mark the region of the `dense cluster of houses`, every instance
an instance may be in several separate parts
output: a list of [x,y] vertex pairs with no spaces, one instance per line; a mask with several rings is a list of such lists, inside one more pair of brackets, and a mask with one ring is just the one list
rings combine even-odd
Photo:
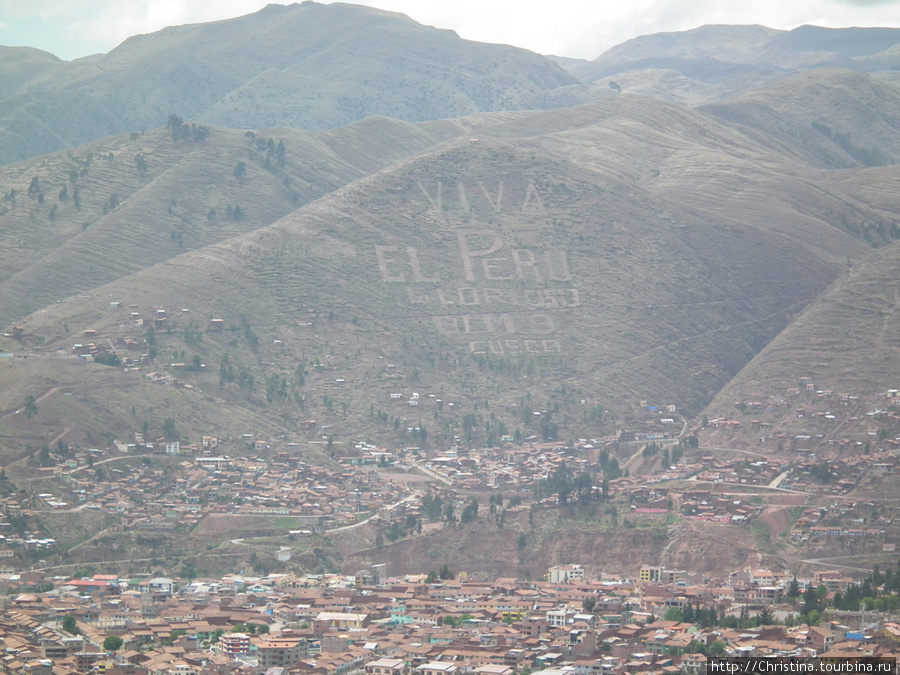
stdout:
[[[717,581],[662,567],[642,566],[637,580],[609,577],[588,581],[580,564],[551,567],[544,582],[507,578],[488,583],[457,579],[429,581],[423,575],[398,579],[386,577],[383,564],[354,577],[273,575],[261,578],[232,575],[213,580],[178,581],[167,578],[120,579],[113,575],[96,575],[89,579],[53,579],[52,590],[19,592],[15,584],[33,587],[48,580],[36,572],[3,581],[7,594],[0,596],[0,638],[4,644],[0,673],[50,675],[101,673],[108,675],[264,674],[269,675],[510,675],[541,672],[545,675],[619,675],[629,673],[701,675],[708,655],[821,657],[834,658],[869,655],[894,656],[900,648],[900,624],[874,621],[864,630],[853,630],[834,621],[812,626],[769,625],[733,630],[658,619],[671,609],[698,605],[717,609],[720,615],[779,603],[790,576],[766,570],[751,570]],[[831,570],[806,581],[840,590],[849,580]]]
[[[560,443],[527,443],[487,449],[414,450],[394,453],[361,443],[353,456],[337,459],[337,469],[317,467],[299,460],[300,451],[290,443],[273,444],[250,434],[234,443],[230,454],[217,436],[202,436],[199,443],[184,443],[135,433],[131,443],[116,442],[110,450],[74,449],[59,464],[37,470],[49,480],[40,483],[45,491],[25,499],[20,492],[0,500],[0,558],[15,555],[10,549],[34,546],[52,549],[56,544],[47,533],[32,530],[17,537],[9,528],[9,520],[45,510],[87,508],[120,514],[119,527],[131,530],[174,531],[190,529],[207,515],[283,515],[298,518],[297,531],[315,533],[372,518],[371,523],[387,525],[410,516],[423,521],[422,497],[429,491],[462,510],[469,495],[497,491],[522,503],[522,507],[555,508],[560,496],[546,493],[535,499],[534,488],[565,466],[574,476],[590,470],[604,441],[584,438],[570,448]],[[677,517],[740,524],[749,522],[760,514],[764,501],[727,493],[734,487],[776,486],[783,490],[840,496],[857,486],[864,476],[891,476],[898,460],[894,453],[882,453],[874,464],[867,455],[851,455],[827,462],[827,481],[821,481],[822,462],[815,457],[726,459],[695,451],[675,464],[644,475],[621,476],[605,482],[606,496],[596,484],[592,493],[644,517],[677,511]],[[822,521],[818,512],[808,512],[798,520],[790,535],[799,542],[831,537],[886,537],[893,519],[844,518],[841,522]],[[391,481],[390,476],[418,471],[433,479],[431,485]],[[671,485],[690,476],[693,480],[672,491]]]

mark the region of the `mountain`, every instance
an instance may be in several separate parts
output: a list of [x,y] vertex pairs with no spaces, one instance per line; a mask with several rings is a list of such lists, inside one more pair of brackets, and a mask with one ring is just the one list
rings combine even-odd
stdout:
[[780,150],[795,153],[799,161],[824,168],[841,168],[898,164],[900,158],[900,87],[856,71],[823,68],[793,74],[731,99],[698,107],[702,111],[730,123],[761,132],[756,138]]
[[[900,292],[900,248],[896,243],[884,247],[862,260],[832,285],[738,374],[711,402],[706,412],[711,417],[729,414],[735,401],[781,397],[802,378],[808,378],[817,390],[853,393],[869,405],[876,396],[896,387],[900,377],[897,333],[900,328],[896,308]],[[886,168],[872,169],[846,176],[835,176],[826,182],[827,189],[837,189],[857,199],[873,198],[892,214],[895,223],[900,222],[900,208],[895,200],[884,200],[873,195],[894,193],[900,185],[900,171],[896,165]],[[883,399],[875,405],[885,406]]]
[[[0,168],[0,319],[7,333],[0,350],[41,356],[3,363],[8,385],[0,410],[16,410],[24,391],[38,396],[61,387],[82,397],[60,399],[37,433],[52,438],[63,429],[83,439],[130,434],[142,400],[196,432],[207,424],[236,436],[249,420],[273,436],[294,436],[307,418],[324,419],[340,439],[371,437],[396,445],[422,441],[416,425],[434,422],[433,441],[495,442],[502,435],[591,437],[639,422],[638,401],[654,400],[694,415],[752,370],[745,370],[826,290],[900,235],[892,169],[900,151],[897,86],[858,70],[806,66],[891,53],[892,31],[822,33],[824,58],[813,59],[816,31],[779,32],[757,27],[705,27],[695,32],[639,39],[607,54],[621,63],[671,57],[769,68],[778,60],[802,70],[698,108],[576,82],[547,59],[509,48],[472,44],[393,14],[343,5],[304,3],[213,24],[180,27],[130,39],[111,53],[66,64],[35,50],[7,50],[0,61],[20,76],[8,86],[27,97],[69,68],[69,91],[125,115],[134,100],[194,95],[193,120],[168,115],[168,127],[126,133]],[[460,55],[413,59],[414,71],[434,84],[436,68],[467,68],[470,76],[450,77],[454,87],[505,81],[524,98],[496,98],[493,83],[474,109],[524,105],[534,110],[480,112],[456,119],[410,122],[375,115],[331,130],[305,131],[283,125],[250,132],[199,122],[227,110],[289,110],[281,91],[257,106],[222,108],[224,83],[245,83],[340,62],[345,81],[372,76],[375,63],[406,63],[390,76],[411,77],[409,55],[428,43]],[[136,374],[71,359],[89,343],[103,362],[105,351],[200,390],[156,390]],[[330,37],[339,26],[349,41],[341,59],[333,58]],[[109,106],[99,82],[117,82],[119,104]],[[400,413],[385,402],[431,393]],[[515,62],[533,65],[517,71],[530,85],[500,77]],[[14,417],[9,438],[28,438],[31,429]],[[194,69],[204,70],[211,89],[192,87]],[[105,394],[112,385],[122,393],[113,406]]]
[[407,121],[440,120],[491,111],[556,109],[595,102],[615,95],[615,90],[696,105],[736,97],[797,72],[824,67],[851,69],[892,81],[900,64],[900,32],[896,29],[825,29],[807,25],[788,32],[757,26],[704,26],[690,31],[642,36],[612,48],[592,62],[539,55],[514,47],[461,40],[454,32],[421,25],[403,15],[344,3],[319,4],[309,1],[297,5],[270,5],[251,15],[217,22],[171,27],[152,34],[133,36],[108,53],[65,62],[43,51],[20,47],[0,47],[0,165],[89,143],[115,134],[140,132],[160,126],[174,113],[190,122],[242,130],[283,127],[315,131],[339,127],[375,115]]
[[[515,464],[531,442],[539,473],[604,466],[614,492],[672,477],[669,463],[751,474],[780,488],[751,487],[762,510],[751,523],[707,523],[686,518],[673,481],[669,513],[635,520],[631,498],[621,493],[610,503],[509,509],[511,513],[381,547],[378,519],[298,544],[311,550],[295,564],[330,569],[342,554],[349,572],[389,558],[397,570],[419,571],[439,559],[456,560],[460,571],[520,574],[563,560],[597,559],[603,568],[653,562],[701,571],[788,566],[834,554],[843,544],[788,542],[802,509],[828,503],[837,487],[861,504],[897,490],[892,477],[841,460],[866,453],[885,458],[898,443],[896,310],[900,257],[900,90],[886,70],[897,52],[893,31],[773,31],[759,27],[706,27],[691,33],[644,37],[608,53],[609,79],[578,81],[559,69],[588,72],[588,64],[467,42],[392,14],[348,6],[305,3],[214,24],[180,27],[131,39],[111,53],[67,64],[34,49],[0,50],[4,140],[27,154],[43,143],[55,151],[0,167],[0,453],[6,496],[68,492],[51,465],[101,453],[123,463],[82,469],[96,482],[139,465],[192,482],[186,458],[143,457],[142,441],[180,440],[184,452],[211,435],[225,454],[270,457],[270,473],[227,481],[270,480],[291,462],[313,476],[319,467],[375,447],[396,451],[397,465],[377,468],[360,492],[399,480],[420,460],[458,448],[461,479],[488,457]],[[33,498],[34,512],[74,566],[155,556],[153,546],[202,554],[213,567],[234,565],[219,539],[272,547],[275,522],[214,515],[195,531],[155,536],[104,533],[119,515],[76,508],[52,511]],[[817,498],[801,491],[822,477],[822,459],[832,460],[840,481]],[[822,453],[775,477],[771,455]],[[230,510],[240,500],[224,493],[208,496]],[[649,439],[686,440],[659,452]],[[553,492],[549,481],[531,493],[533,503]],[[701,451],[680,455],[698,437]]]
[[833,29],[804,25],[791,31],[781,31],[759,26],[708,25],[682,32],[660,33],[638,37],[616,46],[590,62],[557,61],[585,84],[613,80],[623,91],[697,105],[736,96],[793,73],[810,69],[831,68],[851,69],[890,78],[898,65],[900,37],[900,28],[855,28]]
[[[267,141],[214,127],[205,141],[173,141],[170,129],[122,139],[101,174],[87,173],[97,222],[4,281],[0,292],[22,329],[18,344],[40,349],[42,356],[8,364],[5,377],[21,383],[0,405],[11,409],[24,391],[39,396],[53,379],[78,397],[57,398],[43,433],[79,428],[71,437],[126,436],[142,415],[172,419],[191,437],[210,430],[236,439],[249,424],[273,436],[312,441],[320,435],[302,432],[303,420],[316,419],[338,443],[368,437],[399,446],[424,442],[419,430],[429,428],[430,442],[494,443],[501,435],[589,437],[632,422],[639,400],[670,404],[687,414],[698,412],[854,262],[897,235],[889,220],[895,200],[882,189],[864,197],[865,180],[849,169],[833,180],[831,172],[798,161],[797,153],[687,107],[639,97],[618,96],[599,103],[555,111],[486,114],[452,122],[412,125],[375,119],[319,134],[284,135],[290,176],[265,163]],[[155,352],[135,373],[72,361],[73,345],[91,340],[133,358]],[[336,152],[355,152],[350,168],[300,195],[300,207],[291,211],[286,184],[308,184],[335,161]],[[147,159],[168,157],[169,167],[144,185],[134,169],[112,171],[143,142]],[[386,133],[398,138],[392,164],[370,165],[371,174],[350,182],[370,142],[381,156]],[[205,214],[242,204],[249,221],[225,238]],[[47,299],[28,290],[43,283],[56,291],[75,283],[78,291],[25,317],[20,295],[39,306]],[[25,196],[21,229],[50,206]],[[165,389],[146,380],[146,371],[175,378],[192,389]],[[114,188],[127,196],[104,217],[101,208]],[[844,211],[862,219],[857,229],[831,217]],[[18,169],[24,189],[33,165]],[[246,175],[235,176],[236,159],[246,162]],[[78,240],[96,228],[96,240]],[[596,407],[609,416],[587,415]]]
[[286,126],[309,130],[331,129],[375,114],[410,121],[459,117],[482,111],[511,110],[527,107],[527,100],[538,93],[577,83],[576,79],[545,58],[522,49],[464,41],[451,31],[422,26],[405,16],[362,6],[307,2],[285,6],[272,4],[251,15],[223,21],[167,28],[156,33],[132,37],[109,53],[64,63],[36,50],[7,50],[0,67],[0,164],[77,146],[108,136],[159,127],[174,112],[191,122],[224,126],[242,130]]

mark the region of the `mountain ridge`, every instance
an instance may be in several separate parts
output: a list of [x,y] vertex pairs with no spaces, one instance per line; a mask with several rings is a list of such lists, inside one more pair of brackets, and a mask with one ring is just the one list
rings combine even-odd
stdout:
[[132,37],[107,54],[57,64],[31,80],[21,83],[13,94],[0,102],[0,125],[14,135],[0,136],[0,163],[25,157],[38,129],[57,128],[55,145],[48,139],[30,154],[41,154],[108,135],[154,127],[174,112],[191,121],[243,129],[290,126],[312,130],[337,127],[377,113],[411,121],[461,116],[482,111],[521,107],[528,96],[575,82],[575,78],[537,54],[513,47],[466,42],[450,31],[423,26],[403,15],[357,5],[304,3],[286,6],[273,5],[248,16],[205,24],[170,27],[156,33]]

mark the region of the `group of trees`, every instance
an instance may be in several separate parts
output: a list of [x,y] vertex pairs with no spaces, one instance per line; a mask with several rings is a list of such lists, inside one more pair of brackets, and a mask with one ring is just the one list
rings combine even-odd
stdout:
[[265,153],[264,167],[270,168],[273,160],[279,168],[284,168],[286,161],[286,147],[282,139],[276,144],[273,137],[265,139],[256,135],[253,131],[249,131],[244,134],[250,141],[252,147],[259,153]]
[[[593,473],[586,471],[576,475],[563,461],[556,470],[546,479],[537,485],[534,491],[534,500],[538,501],[556,493],[559,505],[566,505],[572,500],[580,502],[597,501],[606,499],[608,492],[608,477],[605,475],[601,486],[596,486]],[[616,472],[618,472],[618,465],[616,461]],[[611,461],[615,461],[614,457]]]
[[827,461],[823,461],[810,468],[809,473],[810,477],[817,482],[823,484],[830,483],[834,475]]
[[274,374],[268,378],[266,392],[267,401],[270,403],[277,401],[284,401],[287,397],[287,382],[285,377]]
[[423,505],[425,516],[431,521],[439,521],[443,513],[443,505],[440,495],[435,495],[427,494],[423,499]]
[[900,605],[900,561],[897,570],[887,569],[882,573],[878,565],[874,566],[872,574],[867,576],[861,583],[848,586],[843,593],[836,591],[830,603],[837,609],[843,610],[858,611],[864,607],[869,611],[896,611]]
[[39,204],[44,204],[44,194],[38,176],[34,176],[31,180],[27,193],[29,197],[37,200]]
[[[602,448],[598,454],[598,466],[603,473],[606,479],[613,480],[623,475],[618,460],[610,455],[608,448]],[[626,471],[624,475],[628,475]],[[606,489],[603,493],[606,494]]]
[[38,412],[38,408],[36,404],[36,400],[34,396],[28,395],[25,400],[24,406],[22,409],[27,419],[29,420],[35,416]]
[[392,542],[396,541],[413,533],[421,533],[422,529],[422,523],[412,514],[408,514],[405,521],[395,521],[382,532],[377,533],[375,545],[379,548],[384,545],[384,535]]
[[171,131],[173,141],[192,141],[200,143],[204,142],[209,136],[209,129],[205,126],[193,123],[189,125],[185,123],[181,117],[174,113],[169,116],[166,127]]
[[476,496],[471,496],[462,511],[460,517],[460,524],[466,524],[473,521],[477,518],[479,505]]
[[239,387],[252,390],[256,380],[247,367],[239,365],[237,369],[230,363],[228,354],[224,354],[220,362],[219,377],[220,375],[220,386],[237,381]]
[[120,203],[120,199],[117,193],[112,193],[107,200],[103,205],[102,209],[104,214],[106,214],[114,210],[118,207]]
[[93,362],[113,367],[121,365],[121,360],[114,352],[99,352],[93,358]]
[[668,621],[674,621],[694,623],[703,627],[713,627],[721,625],[720,621],[728,617],[720,617],[715,608],[709,607],[702,607],[689,604],[683,609],[675,607],[669,608],[666,612],[663,618]]
[[448,564],[444,563],[437,571],[433,570],[429,572],[426,578],[426,583],[433,583],[439,580],[452,580],[456,578],[455,573],[450,570]]

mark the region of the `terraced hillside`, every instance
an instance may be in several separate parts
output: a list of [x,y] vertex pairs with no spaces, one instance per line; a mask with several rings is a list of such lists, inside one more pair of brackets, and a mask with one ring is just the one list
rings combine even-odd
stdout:
[[80,148],[0,168],[0,296],[0,323],[13,323],[36,309],[66,296],[107,283],[175,256],[268,225],[294,209],[367,174],[477,126],[477,117],[461,122],[438,122],[416,126],[379,117],[315,136],[287,128],[258,134],[185,123],[148,132],[118,136]]
[[[850,172],[829,183],[829,173],[799,164],[711,118],[679,106],[628,96],[574,109],[477,119],[477,132],[447,141],[293,211],[273,224],[186,253],[40,310],[23,324],[22,342],[71,360],[72,342],[87,329],[94,338],[113,342],[129,337],[147,354],[148,327],[155,324],[155,360],[143,366],[179,377],[221,410],[202,414],[179,396],[155,395],[154,417],[173,417],[194,434],[213,420],[237,436],[245,408],[267,416],[271,433],[296,434],[304,418],[327,420],[337,441],[369,436],[400,445],[422,440],[421,428],[431,426],[431,441],[450,441],[468,426],[482,442],[514,434],[575,437],[605,433],[626,421],[639,400],[655,400],[695,414],[854,261],[873,251],[866,237],[832,223],[826,215],[852,208],[888,241],[893,230],[874,227],[889,218],[892,200],[865,205]],[[125,433],[136,421],[124,412],[142,408],[141,388],[123,388],[116,414],[81,415],[97,434],[105,417],[113,433]],[[389,407],[391,393],[432,395],[402,412]],[[253,183],[268,172],[255,164],[245,177],[224,176],[232,184]],[[228,370],[245,372],[242,384],[229,381]],[[538,422],[530,417],[534,409],[549,413]],[[159,308],[167,311],[165,323],[156,321]],[[475,128],[472,120],[452,128]],[[588,415],[597,407],[610,415]]]

